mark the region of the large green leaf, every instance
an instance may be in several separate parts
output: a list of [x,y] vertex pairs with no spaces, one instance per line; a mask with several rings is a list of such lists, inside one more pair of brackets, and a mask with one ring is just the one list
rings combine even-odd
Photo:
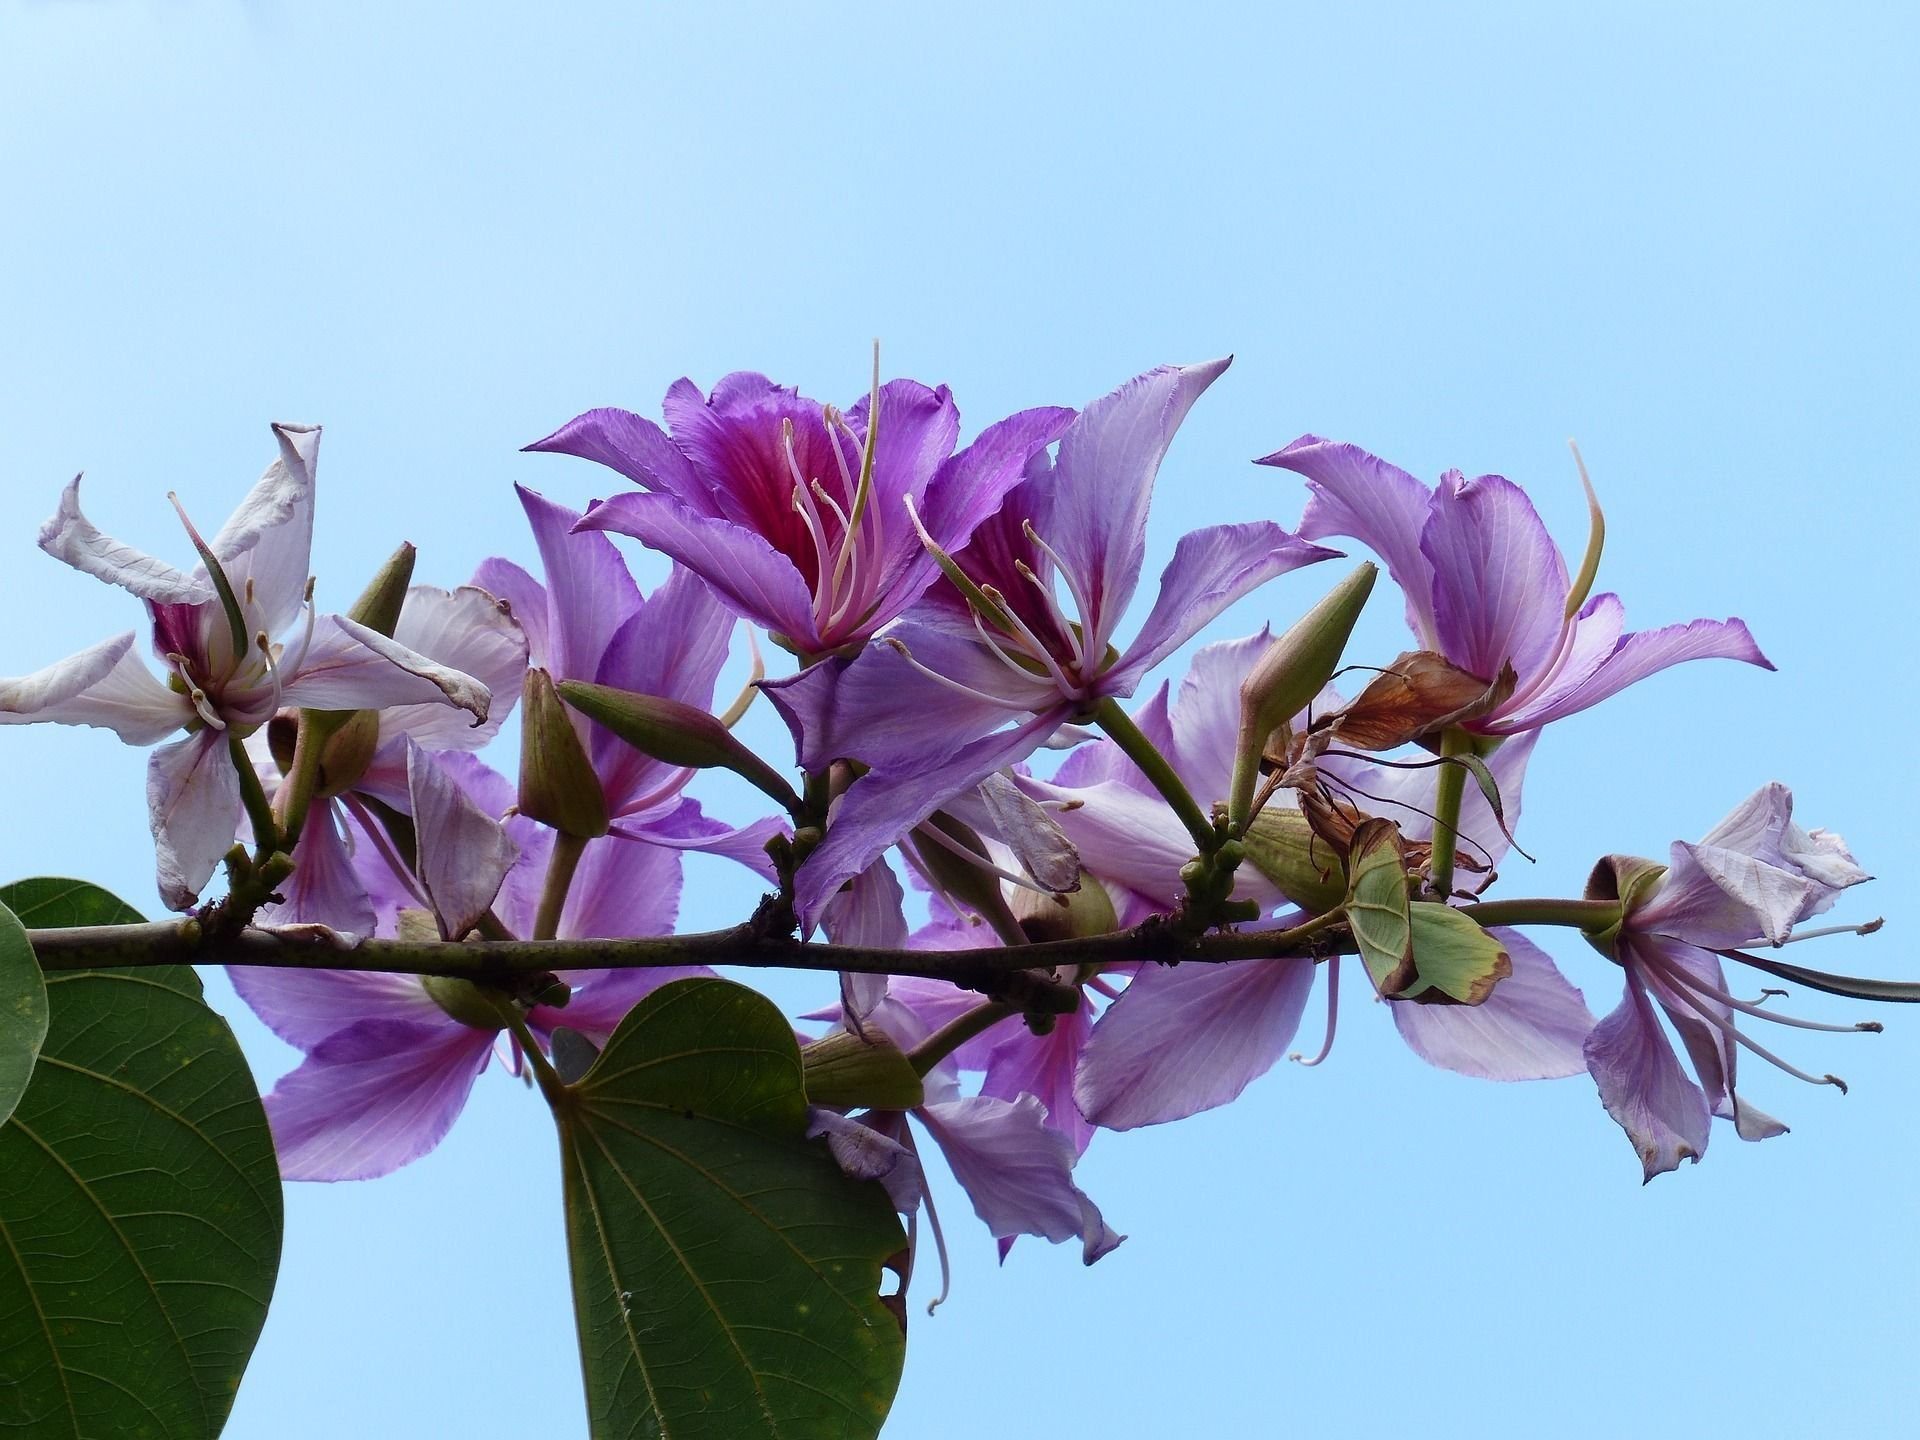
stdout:
[[5,1122],[27,1087],[48,1028],[48,1005],[44,982],[23,926],[6,906],[0,904],[0,1122]]
[[687,979],[663,986],[626,1017],[586,1076],[552,1098],[561,1141],[577,1318],[592,1431],[597,1440],[645,1436],[677,1440],[856,1440],[879,1433],[905,1360],[903,1325],[895,1306],[879,1295],[883,1269],[905,1245],[901,1226],[880,1186],[845,1178],[820,1142],[809,1141],[800,1055],[790,1026],[772,1003],[749,989],[717,979]]
[[[52,1021],[32,1081],[0,1136],[0,1432],[49,1440],[204,1440],[219,1434],[264,1319],[278,1264],[282,1202],[277,1167],[256,1087],[227,1025],[203,1003],[198,979],[186,966],[57,973],[46,981]],[[0,888],[0,899],[30,928],[135,922],[141,917],[105,891],[79,882],[41,879]]]
[[1403,997],[1421,1003],[1480,1004],[1490,995],[1497,982],[1512,974],[1511,958],[1499,940],[1458,910],[1436,902],[1417,902],[1409,906],[1416,975]]

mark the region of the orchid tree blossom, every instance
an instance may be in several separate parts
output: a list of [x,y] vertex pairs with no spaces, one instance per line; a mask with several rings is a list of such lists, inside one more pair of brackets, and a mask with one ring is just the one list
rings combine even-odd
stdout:
[[1311,494],[1299,531],[1305,538],[1350,537],[1375,550],[1405,594],[1407,619],[1422,646],[1506,693],[1488,710],[1462,725],[1471,733],[1494,737],[1527,732],[1590,707],[1651,674],[1686,661],[1718,656],[1773,669],[1741,620],[1698,620],[1642,632],[1624,632],[1624,606],[1612,592],[1590,596],[1603,530],[1597,503],[1592,504],[1594,531],[1581,572],[1571,579],[1564,559],[1522,489],[1499,475],[1470,478],[1450,469],[1431,490],[1413,476],[1356,446],[1306,435],[1258,463],[1292,470],[1306,478]]
[[182,729],[187,735],[152,752],[147,789],[161,895],[167,905],[181,911],[192,905],[234,839],[243,809],[239,767],[247,763],[240,744],[284,706],[334,710],[375,710],[391,706],[453,706],[484,722],[491,701],[486,685],[341,615],[315,616],[309,568],[319,427],[276,424],[278,455],[214,539],[208,543],[179,512],[202,563],[186,572],[99,532],[80,510],[78,477],[66,487],[56,514],[43,525],[38,542],[49,555],[143,599],[151,618],[153,647],[168,676],[158,681],[136,656],[131,631],[22,679],[0,681],[0,723],[56,722],[108,727],[128,743],[147,747]]
[[[1586,1060],[1608,1112],[1629,1136],[1648,1180],[1705,1154],[1714,1117],[1732,1120],[1741,1139],[1760,1140],[1784,1133],[1787,1127],[1745,1101],[1736,1088],[1736,1059],[1742,1047],[1797,1079],[1846,1088],[1835,1076],[1804,1073],[1735,1027],[1741,1017],[1804,1029],[1836,1031],[1879,1030],[1878,1023],[1820,1024],[1732,995],[1721,961],[1729,956],[1768,969],[1767,960],[1740,952],[1799,939],[1794,927],[1831,907],[1842,890],[1868,879],[1839,836],[1823,830],[1804,831],[1792,818],[1792,794],[1777,782],[1758,790],[1697,843],[1675,842],[1665,866],[1632,857],[1611,856],[1596,869],[1589,895],[1622,901],[1625,915],[1616,933],[1599,942],[1626,973],[1621,1005],[1598,1023],[1585,1043]],[[1687,1077],[1672,1043],[1657,1021],[1661,1013],[1679,1037],[1699,1083]]]
[[[717,679],[728,653],[735,620],[701,576],[678,564],[651,597],[643,595],[613,544],[601,532],[577,530],[580,514],[525,487],[516,487],[541,557],[545,584],[503,557],[484,561],[473,583],[504,600],[527,634],[530,665],[547,671],[554,681],[572,679],[663,697],[703,710],[711,709]],[[782,827],[771,817],[737,829],[708,817],[685,791],[698,772],[652,759],[577,713],[571,717],[601,783],[613,834],[628,840],[726,855],[770,878],[772,871],[763,846]]]
[[662,405],[668,428],[621,409],[593,409],[527,449],[579,456],[609,466],[642,488],[595,504],[581,525],[631,535],[704,577],[738,614],[761,626],[807,661],[857,647],[908,607],[938,574],[908,519],[911,506],[945,549],[959,549],[1020,476],[1029,456],[1058,437],[1073,413],[1053,406],[1024,411],[990,426],[967,447],[954,454],[960,419],[948,389],[902,379],[879,384],[877,354],[872,391],[845,411],[810,400],[755,373],[725,375],[706,397],[686,378],[671,386]]
[[[301,1065],[281,1079],[265,1101],[285,1179],[364,1180],[389,1173],[435,1149],[463,1109],[477,1076],[495,1059],[504,1022],[494,1001],[464,982],[368,972],[235,966],[227,971],[238,993],[277,1035],[306,1053]],[[530,935],[542,891],[553,832],[522,817],[501,818],[512,806],[514,785],[468,753],[430,755],[410,740],[402,742],[418,853],[410,865],[348,811],[341,827],[350,835],[353,881],[378,914],[372,932],[389,938],[423,922],[456,939],[487,919],[511,934]],[[681,892],[680,855],[671,849],[603,837],[588,843],[558,928],[559,938],[616,938],[670,933]],[[635,1003],[667,981],[712,973],[692,967],[559,972],[571,995],[564,1007],[542,1002],[525,1005],[526,1028],[543,1045],[563,1025],[602,1045]],[[517,1067],[517,1040],[508,1053]]]
[[1238,599],[1272,577],[1334,555],[1267,522],[1224,525],[1189,533],[1179,541],[1149,613],[1132,643],[1120,651],[1112,641],[1145,564],[1145,528],[1154,478],[1190,406],[1229,363],[1222,361],[1149,371],[1088,406],[1061,435],[1057,463],[1040,451],[1029,460],[1026,477],[963,549],[950,555],[923,525],[922,539],[947,575],[914,611],[844,669],[822,666],[764,686],[795,732],[801,766],[813,773],[844,757],[871,768],[835,803],[824,842],[797,874],[797,907],[806,918],[854,874],[948,799],[1027,757],[1065,724],[1090,717],[1107,699],[1130,696],[1147,672]]
[[[1265,960],[1143,968],[1092,1029],[1078,1072],[1075,1095],[1088,1120],[1116,1130],[1169,1121],[1229,1102],[1288,1052],[1318,973],[1325,972],[1328,1001],[1327,1053],[1337,1021],[1341,958],[1325,960]],[[1585,1067],[1580,1046],[1593,1021],[1581,996],[1539,949],[1513,930],[1499,929],[1514,969],[1478,1007],[1391,1003],[1390,1011],[1405,1043],[1429,1063],[1482,1078],[1531,1079],[1575,1075]],[[1183,891],[1179,871],[1191,854],[1191,842],[1140,770],[1109,740],[1077,749],[1051,782],[1027,778],[1019,783],[1052,812],[1094,876],[1168,912]],[[1137,712],[1135,720],[1202,804],[1226,798],[1231,781],[1240,722],[1240,684],[1269,646],[1264,632],[1200,649],[1171,706],[1165,686]],[[1430,837],[1437,773],[1330,755],[1317,762],[1327,782],[1370,813],[1393,819],[1413,841]],[[1489,763],[1508,827],[1519,820],[1524,772],[1535,738],[1524,735],[1496,749]],[[1468,845],[1496,864],[1509,847],[1505,829],[1477,788],[1465,802],[1459,827]],[[1288,899],[1253,863],[1242,863],[1235,893],[1269,910]],[[1312,707],[1319,714],[1339,709],[1341,698],[1328,688]],[[1308,918],[1295,911],[1261,926],[1274,929]],[[1291,805],[1290,791],[1281,790],[1270,804]]]

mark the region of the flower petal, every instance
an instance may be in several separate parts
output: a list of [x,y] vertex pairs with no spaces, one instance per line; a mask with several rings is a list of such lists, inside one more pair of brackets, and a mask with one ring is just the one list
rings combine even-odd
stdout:
[[1077,1071],[1094,1023],[1089,1009],[1084,1003],[1073,1015],[1058,1016],[1052,1030],[1045,1036],[1035,1036],[1023,1025],[1004,1025],[996,1028],[996,1043],[988,1054],[980,1094],[1016,1102],[1023,1094],[1036,1097],[1046,1109],[1047,1125],[1069,1138],[1076,1156],[1084,1153],[1096,1127],[1083,1116],[1074,1095]]
[[1168,1122],[1228,1103],[1279,1060],[1294,1037],[1318,967],[1305,960],[1260,960],[1144,968],[1094,1026],[1075,1088],[1082,1113],[1095,1124],[1115,1131]]
[[485,721],[477,726],[442,699],[432,703],[391,707],[380,712],[380,734],[383,741],[405,734],[428,750],[477,750],[495,736],[519,697],[527,664],[528,638],[511,611],[483,589],[465,585],[451,592],[434,587],[416,586],[410,590],[392,638],[396,644],[442,666],[479,680],[492,697]]
[[1445,475],[1434,493],[1421,547],[1433,567],[1434,610],[1439,651],[1455,664],[1489,683],[1511,662],[1523,687],[1549,667],[1559,645],[1570,581],[1563,558],[1524,492],[1503,477],[1487,474],[1468,481],[1456,470]]
[[407,766],[418,849],[416,872],[433,905],[443,938],[456,941],[471,932],[492,904],[518,852],[498,822],[475,805],[452,775],[417,745],[409,744]]
[[1799,874],[1820,888],[1796,920],[1803,920],[1830,907],[1841,891],[1871,878],[1855,861],[1842,838],[1823,829],[1805,830],[1792,820],[1793,795],[1787,786],[1774,782],[1760,788],[1702,838],[1701,845],[1748,854],[1759,861]]
[[1704,619],[1623,635],[1613,650],[1581,684],[1557,691],[1550,703],[1535,703],[1513,717],[1502,717],[1497,725],[1485,727],[1502,731],[1537,727],[1593,706],[1650,675],[1679,663],[1706,658],[1731,658],[1769,670],[1776,668],[1758,648],[1744,622],[1736,618],[1718,622]]
[[677,851],[685,850],[721,856],[738,862],[768,881],[777,878],[766,846],[775,835],[785,833],[787,827],[779,817],[768,816],[736,828],[704,814],[698,801],[684,798],[665,813],[654,812],[639,818],[618,820],[612,828],[612,834]]
[[1584,1052],[1608,1113],[1626,1132],[1642,1162],[1645,1180],[1677,1168],[1683,1158],[1698,1162],[1709,1140],[1710,1114],[1705,1097],[1682,1070],[1644,992],[1630,975],[1621,1005],[1596,1025],[1584,1044]]
[[490,557],[478,565],[471,583],[507,606],[512,617],[519,623],[526,638],[529,656],[545,657],[552,650],[548,626],[548,606],[546,588],[519,565],[500,557]]
[[348,937],[363,939],[372,936],[376,927],[375,908],[355,870],[349,850],[338,828],[338,807],[330,800],[315,798],[292,854],[295,870],[279,887],[280,900],[262,907],[258,919],[267,925],[322,924]]
[[236,991],[273,1032],[288,1043],[308,1052],[365,1020],[402,1021],[442,1027],[448,1018],[428,995],[416,976],[364,972],[230,965],[226,972]]
[[222,857],[234,844],[242,813],[239,783],[223,732],[207,729],[155,750],[149,755],[147,792],[151,826],[156,850],[158,888],[164,902],[173,910],[187,910],[207,884]]
[[297,618],[305,602],[314,515],[315,468],[322,429],[317,426],[275,423],[272,427],[279,453],[210,544],[237,597],[251,597],[249,607],[254,624],[270,636],[277,636]]
[[690,460],[655,422],[621,408],[598,408],[579,415],[552,434],[523,448],[528,451],[566,454],[605,465],[644,488],[676,496],[684,503],[699,509],[705,486]]
[[264,1102],[285,1180],[346,1180],[378,1178],[432,1151],[452,1126],[491,1053],[492,1036],[445,1018],[439,1023],[384,1020],[364,1021],[322,1043],[297,1069],[282,1078]]
[[157,681],[133,653],[135,633],[129,632],[24,677],[0,680],[0,725],[45,722],[96,726],[110,729],[128,744],[149,745],[187,724],[195,715],[190,700]]
[[[1323,776],[1351,787],[1356,801],[1366,812],[1394,820],[1409,839],[1422,840],[1432,838],[1440,764],[1409,770],[1330,755],[1317,762]],[[1538,738],[1537,730],[1505,740],[1485,761],[1496,787],[1507,831],[1517,830],[1522,814],[1525,771]],[[1476,782],[1466,784],[1457,827],[1464,853],[1485,864],[1497,865],[1510,848],[1510,843]]]
[[327,615],[317,619],[313,638],[297,671],[284,678],[283,703],[300,707],[335,710],[371,709],[420,704],[452,705],[476,717],[476,725],[487,721],[491,699],[487,687],[476,678],[440,664],[345,616]]
[[1510,1081],[1557,1078],[1578,1074],[1587,1068],[1583,1045],[1595,1022],[1580,991],[1567,981],[1550,958],[1516,930],[1496,929],[1492,932],[1509,953],[1513,972],[1497,984],[1488,999],[1475,1006],[1433,1005],[1397,1002],[1390,1006],[1398,1030],[1411,1049],[1430,1064],[1474,1077]]
[[618,551],[604,535],[580,528],[581,514],[524,486],[515,486],[541,555],[548,611],[544,651],[530,657],[529,663],[547,670],[557,678],[592,680],[614,635],[627,620],[642,609],[641,595]]
[[183,572],[101,533],[79,509],[80,476],[76,476],[63,490],[56,513],[41,525],[37,544],[45,553],[79,570],[127,590],[141,598],[160,603],[194,605],[212,602],[216,597],[210,580]]
[[1710,950],[1741,946],[1760,939],[1777,944],[1786,941],[1798,919],[1818,900],[1822,887],[1800,875],[1730,849],[1678,841],[1670,849],[1668,872],[1653,898],[1626,918],[1628,932],[1669,937]]

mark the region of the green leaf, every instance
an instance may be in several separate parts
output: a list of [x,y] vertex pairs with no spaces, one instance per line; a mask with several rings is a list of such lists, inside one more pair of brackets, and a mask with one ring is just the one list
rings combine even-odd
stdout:
[[[198,978],[185,966],[57,973],[46,981],[51,1024],[32,1080],[0,1138],[0,1432],[51,1440],[207,1440],[219,1434],[266,1314],[281,1245],[281,1193],[275,1158],[256,1087],[227,1025],[203,1003]],[[38,879],[0,888],[0,899],[29,929],[137,922],[141,917],[106,891],[77,881]]]
[[1397,996],[1415,979],[1413,935],[1404,851],[1398,828],[1390,821],[1376,817],[1363,822],[1355,831],[1349,852],[1347,918],[1364,964],[1379,994],[1389,997]]
[[0,1123],[8,1118],[27,1087],[48,1028],[48,1003],[44,981],[24,928],[10,910],[0,904]]
[[1416,976],[1400,997],[1420,1003],[1480,1004],[1490,995],[1495,985],[1512,973],[1511,958],[1499,940],[1462,912],[1440,903],[1418,902],[1409,906]]
[[560,1135],[576,1310],[594,1440],[665,1436],[678,1440],[849,1440],[878,1435],[905,1361],[899,1301],[880,1297],[881,1272],[905,1246],[901,1226],[880,1186],[847,1179],[820,1142],[809,1141],[800,1055],[791,1027],[773,1004],[747,988],[714,979],[686,979],[661,987],[626,1017],[584,1079],[551,1095]]

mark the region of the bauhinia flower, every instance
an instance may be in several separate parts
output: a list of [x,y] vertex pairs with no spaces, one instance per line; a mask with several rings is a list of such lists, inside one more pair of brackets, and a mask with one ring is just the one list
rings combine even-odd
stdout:
[[[1736,1086],[1736,1060],[1741,1047],[1804,1082],[1845,1086],[1836,1076],[1808,1074],[1785,1061],[1735,1027],[1740,1016],[1798,1028],[1833,1031],[1880,1030],[1878,1023],[1824,1024],[1802,1020],[1730,993],[1722,958],[1738,959],[1774,975],[1791,975],[1842,993],[1872,992],[1742,951],[1803,938],[1794,927],[1832,906],[1841,891],[1868,878],[1837,834],[1800,828],[1792,819],[1792,792],[1776,782],[1757,791],[1698,843],[1673,843],[1667,864],[1617,855],[1600,862],[1589,885],[1589,898],[1620,900],[1625,912],[1619,927],[1594,941],[1625,970],[1625,995],[1619,1007],[1598,1023],[1585,1044],[1586,1058],[1608,1112],[1629,1135],[1648,1179],[1704,1155],[1714,1116],[1732,1120],[1741,1139],[1758,1140],[1784,1133],[1787,1127],[1746,1102]],[[1657,1018],[1656,1005],[1680,1038],[1699,1083],[1689,1080]]]
[[189,573],[103,535],[79,510],[79,478],[68,484],[56,513],[42,528],[38,544],[52,556],[142,598],[151,614],[154,650],[168,672],[162,683],[135,656],[131,631],[22,679],[0,681],[0,723],[47,721],[108,727],[128,743],[147,746],[182,728],[188,737],[157,748],[149,762],[148,794],[161,897],[175,910],[191,906],[234,839],[242,811],[238,766],[248,764],[240,743],[284,706],[370,711],[397,705],[452,705],[485,720],[490,698],[485,685],[341,615],[314,616],[309,571],[318,426],[274,425],[279,454],[211,543],[186,524],[202,563]]
[[[1078,1071],[1075,1095],[1088,1120],[1116,1130],[1169,1121],[1226,1103],[1288,1053],[1318,974],[1325,973],[1328,999],[1327,1054],[1337,1021],[1341,958],[1145,966],[1095,1024]],[[1581,1044],[1593,1021],[1580,994],[1539,950],[1515,931],[1495,930],[1514,968],[1479,1006],[1390,1003],[1389,1011],[1407,1045],[1431,1064],[1486,1079],[1531,1079],[1576,1075],[1583,1067]],[[1183,891],[1179,868],[1192,856],[1192,841],[1139,769],[1108,740],[1077,749],[1052,782],[1022,778],[1021,787],[1050,809],[1095,878],[1159,911],[1171,910]],[[1240,684],[1269,646],[1264,632],[1201,648],[1170,707],[1165,686],[1135,715],[1136,722],[1203,805],[1225,799],[1233,770],[1240,718]],[[1410,841],[1430,837],[1437,771],[1402,769],[1335,755],[1318,761],[1324,780],[1343,797],[1397,823]],[[1488,762],[1509,826],[1519,820],[1524,770],[1534,742],[1524,735],[1497,748]],[[1462,844],[1494,865],[1509,846],[1502,826],[1475,786],[1462,806]],[[1262,904],[1307,903],[1306,893],[1289,894],[1252,859],[1236,873],[1236,895]],[[1300,815],[1283,789],[1263,812],[1263,823]],[[1322,845],[1331,898],[1342,893],[1339,856]],[[1341,698],[1328,689],[1314,705],[1319,714],[1339,709]],[[1256,860],[1265,841],[1257,827],[1247,843]],[[1307,915],[1296,911],[1267,929],[1297,922]]]
[[1152,607],[1133,642],[1121,651],[1113,636],[1140,579],[1152,482],[1188,409],[1229,363],[1151,370],[1090,405],[1062,434],[1057,463],[1036,452],[1026,477],[962,550],[949,554],[929,530],[921,536],[946,576],[911,614],[844,669],[819,665],[789,680],[764,685],[796,734],[802,767],[816,772],[845,757],[872,767],[836,804],[823,845],[799,869],[796,898],[803,917],[949,798],[1032,753],[1063,725],[1089,716],[1108,698],[1130,696],[1146,673],[1233,602],[1272,577],[1334,555],[1267,522],[1215,526],[1180,539]]
[[908,519],[911,504],[941,546],[957,550],[1018,480],[1028,456],[1058,437],[1072,412],[1052,407],[1024,411],[996,423],[956,455],[959,416],[948,391],[905,379],[879,384],[877,358],[872,392],[846,411],[819,404],[752,372],[730,373],[706,397],[686,378],[670,387],[662,408],[670,430],[623,410],[598,408],[527,449],[571,454],[607,465],[643,488],[593,505],[582,525],[632,535],[704,577],[739,614],[764,628],[808,660],[858,644],[902,613],[938,574]]
[[1408,621],[1423,647],[1497,689],[1492,706],[1462,725],[1483,736],[1523,733],[1590,707],[1649,675],[1683,661],[1714,657],[1729,658],[1772,669],[1741,620],[1701,620],[1626,634],[1620,598],[1608,592],[1590,597],[1602,531],[1597,504],[1593,538],[1580,573],[1571,579],[1564,559],[1523,491],[1504,477],[1448,471],[1432,491],[1408,473],[1353,445],[1306,435],[1260,462],[1304,475],[1312,493],[1299,529],[1305,538],[1351,537],[1374,549],[1406,595]]

